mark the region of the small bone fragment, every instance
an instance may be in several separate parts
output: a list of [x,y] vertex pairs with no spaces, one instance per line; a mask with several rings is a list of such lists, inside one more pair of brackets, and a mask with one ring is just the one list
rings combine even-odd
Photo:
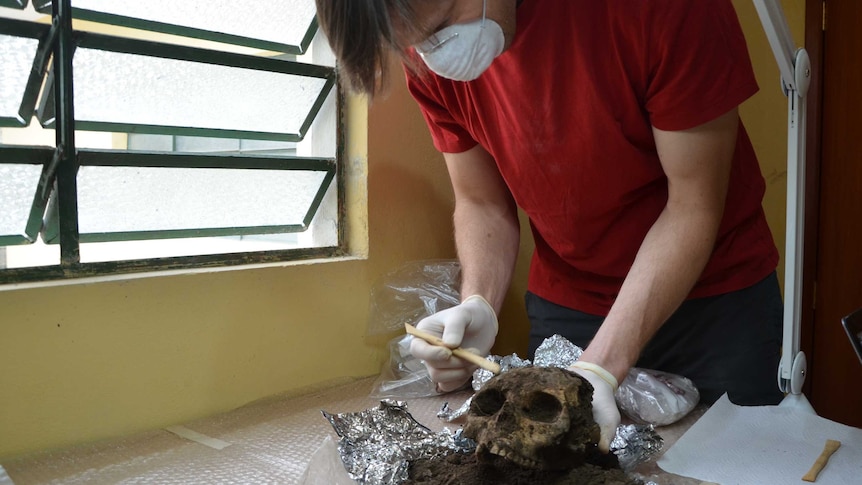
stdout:
[[803,481],[811,482],[815,482],[819,474],[827,464],[830,457],[841,445],[840,441],[828,439],[823,450],[811,468],[802,478]]

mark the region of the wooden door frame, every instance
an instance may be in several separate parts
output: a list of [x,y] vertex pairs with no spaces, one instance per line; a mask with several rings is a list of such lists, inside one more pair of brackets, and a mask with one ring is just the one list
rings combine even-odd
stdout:
[[[801,327],[800,348],[811,359],[813,350],[818,244],[820,192],[819,190],[820,180],[822,131],[823,65],[824,32],[823,28],[825,0],[805,0],[805,46],[811,62],[811,80],[807,98],[807,116],[805,184],[804,196],[805,200],[804,223],[801,310]],[[803,392],[810,395],[811,380],[806,380]]]

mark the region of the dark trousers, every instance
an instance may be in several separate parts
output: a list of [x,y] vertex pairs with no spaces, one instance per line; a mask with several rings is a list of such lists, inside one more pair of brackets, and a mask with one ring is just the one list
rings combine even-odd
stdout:
[[[783,397],[777,383],[782,337],[783,306],[777,277],[775,273],[751,287],[725,294],[685,301],[658,331],[642,351],[636,367],[665,371],[691,379],[699,390],[702,403],[711,404],[726,392],[733,403],[740,405],[766,405],[779,403]],[[584,313],[552,303],[528,291],[525,298],[531,324],[529,348],[529,358],[533,358],[535,351],[545,338],[558,334],[585,349],[602,324],[604,317]]]

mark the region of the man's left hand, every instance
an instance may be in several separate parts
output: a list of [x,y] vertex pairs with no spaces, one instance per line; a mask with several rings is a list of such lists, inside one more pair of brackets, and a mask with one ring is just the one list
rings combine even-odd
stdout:
[[614,394],[618,386],[617,379],[610,373],[600,366],[586,362],[577,361],[567,369],[576,373],[588,381],[594,387],[592,405],[594,421],[600,426],[600,440],[598,444],[600,451],[608,454],[610,445],[614,437],[621,420],[620,414],[616,404]]

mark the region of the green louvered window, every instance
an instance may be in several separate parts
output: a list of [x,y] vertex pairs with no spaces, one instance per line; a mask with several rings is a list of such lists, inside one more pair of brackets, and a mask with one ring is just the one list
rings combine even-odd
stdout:
[[262,2],[255,0],[149,0],[142,2],[107,0],[0,0],[0,171],[0,283],[19,282],[152,270],[245,264],[339,255],[343,244],[339,188],[340,104],[333,58],[316,26],[314,0]]

